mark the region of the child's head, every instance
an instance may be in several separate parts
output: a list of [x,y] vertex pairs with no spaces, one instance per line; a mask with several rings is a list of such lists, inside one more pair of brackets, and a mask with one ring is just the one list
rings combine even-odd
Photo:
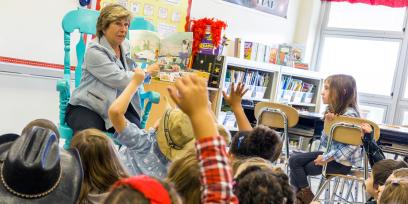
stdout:
[[116,182],[112,187],[111,193],[108,196],[104,202],[106,204],[148,204],[152,203],[163,204],[181,204],[180,198],[176,192],[169,183],[163,182],[148,176],[144,175],[137,176],[123,179]]
[[408,166],[406,162],[402,161],[398,161],[390,159],[385,159],[375,163],[372,169],[372,172],[371,177],[368,178],[365,183],[366,184],[367,192],[375,198],[377,198],[378,194],[378,187],[384,184],[387,179],[392,173],[395,170],[402,168],[407,168]]
[[243,159],[238,159],[238,162],[234,162],[233,168],[233,172],[234,178],[238,177],[241,173],[249,167],[252,166],[257,166],[263,169],[274,169],[271,162],[262,158],[258,157],[251,157]]
[[390,176],[385,183],[385,185],[380,187],[379,203],[382,204],[402,204],[407,202],[408,200],[408,168],[404,168],[396,170],[390,175]]
[[275,172],[270,169],[264,169],[258,166],[250,166],[240,174],[238,176],[235,180],[234,191],[238,198],[240,203],[244,204],[255,203],[285,204],[294,204],[294,192],[288,180],[288,176],[282,172]]
[[166,180],[174,184],[175,188],[185,203],[200,203],[201,194],[200,171],[199,165],[195,151],[191,150],[183,156],[173,161],[170,166],[168,172]]
[[159,148],[164,156],[171,161],[183,155],[191,149],[194,149],[194,144],[195,140],[191,122],[188,116],[180,110],[172,108],[168,108],[165,112],[160,121],[157,131],[157,140]]
[[87,196],[90,191],[102,192],[107,192],[110,186],[116,182],[119,179],[127,177],[127,173],[120,162],[112,140],[99,130],[95,129],[86,129],[75,134],[71,142],[71,148],[75,148],[78,150],[82,163],[84,174],[84,179],[80,197],[81,203]]
[[273,162],[278,158],[282,150],[282,142],[281,138],[277,132],[265,126],[261,125],[256,127],[251,131],[239,132],[233,137],[230,149],[230,153],[237,157],[253,157],[257,156]]
[[351,76],[342,74],[338,74],[336,75],[332,75],[324,80],[324,88],[322,92],[322,98],[324,104],[328,104],[330,111],[336,114],[343,114],[346,110],[346,108],[351,107],[357,109],[357,90],[356,83],[355,79]]
[[375,163],[375,164],[372,169],[372,173],[370,177],[365,181],[366,189],[367,187],[367,192],[375,198],[379,197],[378,196],[378,190],[379,186],[384,185],[384,184],[387,179],[392,173],[394,170],[402,168],[408,167],[408,164],[403,161],[398,161],[390,159],[385,159]]
[[31,129],[31,128],[35,126],[44,128],[52,130],[56,135],[59,139],[60,137],[60,135],[57,127],[52,121],[45,119],[37,119],[30,122],[30,123],[26,125],[22,131],[22,135],[27,133],[27,131]]

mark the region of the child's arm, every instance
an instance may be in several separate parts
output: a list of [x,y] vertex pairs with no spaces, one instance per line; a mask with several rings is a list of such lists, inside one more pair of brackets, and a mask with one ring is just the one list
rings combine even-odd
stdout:
[[113,126],[117,132],[122,132],[126,126],[126,121],[125,114],[132,97],[136,92],[138,88],[142,83],[144,80],[145,74],[143,70],[139,69],[135,69],[134,72],[132,79],[130,82],[118,98],[113,102],[109,108],[108,112],[109,118],[112,122]]
[[[360,147],[346,144],[340,143],[333,141],[332,145],[336,144],[335,148],[332,147],[330,151],[325,153],[319,158],[319,157],[315,160],[315,164],[318,165],[322,165],[329,162],[334,160],[338,162],[341,161],[346,160],[350,160],[354,154]],[[352,108],[348,108],[344,114],[343,115],[343,116],[354,117],[359,117],[359,116],[356,110]],[[327,146],[327,142],[326,140],[328,139],[326,135],[322,135],[322,144],[326,144],[323,146]],[[331,113],[327,113],[329,114],[326,114],[327,119],[331,120],[334,118],[335,114]]]
[[232,190],[232,177],[226,150],[226,145],[224,139],[220,137],[215,124],[211,116],[210,110],[208,108],[208,100],[207,89],[205,81],[194,75],[190,75],[177,80],[174,87],[170,87],[168,88],[170,95],[177,105],[182,110],[190,117],[196,139],[196,145],[201,175],[201,183],[203,187],[201,199],[201,203],[238,203],[238,200]]
[[235,90],[234,84],[232,81],[230,88],[231,92],[229,96],[227,95],[225,91],[222,92],[225,100],[231,107],[234,114],[236,118],[239,130],[240,131],[251,131],[252,127],[248,119],[245,114],[241,104],[242,98],[247,91],[248,91],[241,82],[239,82],[236,89]]

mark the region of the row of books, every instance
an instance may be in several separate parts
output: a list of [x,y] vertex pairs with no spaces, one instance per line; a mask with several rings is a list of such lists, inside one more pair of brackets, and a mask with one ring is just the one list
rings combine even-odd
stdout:
[[292,78],[291,76],[282,76],[281,82],[281,86],[279,90],[278,97],[279,101],[285,103],[305,103],[310,104],[312,101],[314,96],[313,89],[315,87],[313,84],[305,82],[299,79]]
[[227,112],[222,111],[219,113],[218,120],[218,124],[222,124],[223,126],[229,130],[238,130],[238,127],[234,113],[230,111],[225,111]]
[[226,78],[225,83],[223,89],[225,92],[229,94],[231,90],[230,91],[230,86],[232,82],[236,84],[234,85],[236,86],[238,82],[242,82],[248,90],[243,97],[245,99],[256,99],[260,100],[265,98],[264,97],[267,87],[269,83],[270,77],[269,73],[249,70],[243,71],[228,69],[226,74]]
[[300,45],[281,44],[275,45],[266,45],[261,43],[250,41],[246,41],[241,38],[236,38],[235,41],[234,53],[234,57],[255,61],[275,64],[293,67],[305,69],[308,69],[308,65],[303,62],[304,47]]
[[313,91],[314,85],[310,83],[307,83],[300,79],[291,78],[293,77],[291,76],[282,76],[281,83],[281,89],[284,90],[298,91],[305,92],[309,92],[309,93]]
[[228,69],[226,75],[226,82],[232,82],[236,83],[241,82],[245,84],[245,85],[262,86],[266,87],[268,84],[270,80],[270,74],[266,72],[262,72],[254,70],[255,71],[249,70],[243,71],[231,69]]

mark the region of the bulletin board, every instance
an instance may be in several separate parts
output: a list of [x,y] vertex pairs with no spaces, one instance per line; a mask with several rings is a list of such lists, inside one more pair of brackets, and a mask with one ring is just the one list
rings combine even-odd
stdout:
[[185,30],[186,17],[190,15],[191,5],[191,0],[100,0],[98,7],[102,8],[107,5],[111,3],[117,3],[125,6],[128,10],[132,12],[134,16],[143,16],[147,20],[152,22],[156,27],[159,34],[164,35],[168,33],[177,32],[184,32]]

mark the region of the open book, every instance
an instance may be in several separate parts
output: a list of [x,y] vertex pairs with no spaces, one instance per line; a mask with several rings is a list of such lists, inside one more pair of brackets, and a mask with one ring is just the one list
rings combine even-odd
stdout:
[[138,63],[149,63],[158,62],[164,66],[161,66],[161,71],[170,72],[175,72],[184,70],[188,66],[191,54],[192,48],[193,35],[192,32],[182,32],[174,33],[161,37],[155,32],[143,30],[130,30],[129,33],[129,39],[131,46],[131,58],[135,60]]

